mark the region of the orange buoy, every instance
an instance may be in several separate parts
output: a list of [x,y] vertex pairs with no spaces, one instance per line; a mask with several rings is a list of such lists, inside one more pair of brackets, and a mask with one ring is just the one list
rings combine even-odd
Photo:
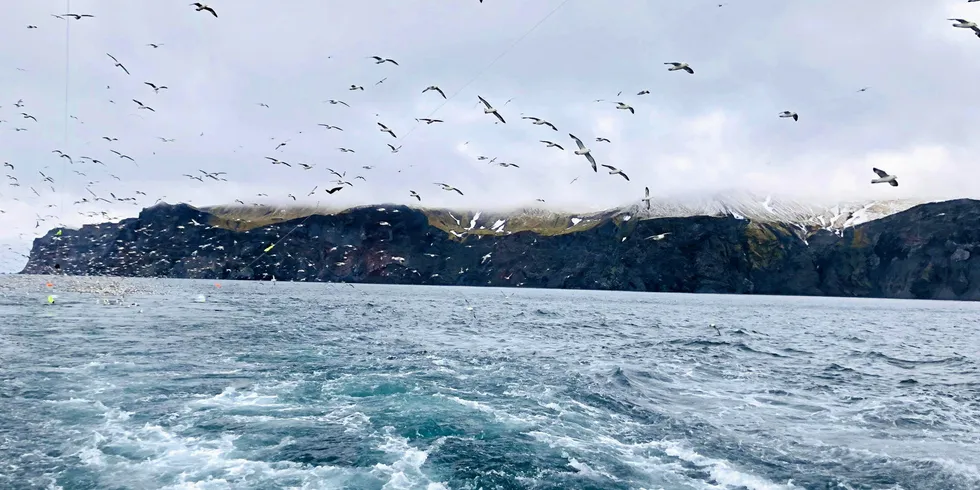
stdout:
[[49,282],[47,284],[46,282],[46,287],[50,287],[49,288],[53,287],[53,284]]

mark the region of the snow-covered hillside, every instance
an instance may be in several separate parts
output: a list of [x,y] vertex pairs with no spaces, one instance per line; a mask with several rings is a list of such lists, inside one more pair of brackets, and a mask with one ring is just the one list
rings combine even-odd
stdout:
[[546,231],[550,233],[573,231],[588,228],[609,219],[619,220],[698,216],[727,216],[761,222],[790,224],[800,229],[803,236],[822,228],[840,234],[844,229],[906,210],[925,201],[913,200],[878,200],[824,203],[806,202],[772,196],[761,196],[744,192],[731,192],[716,195],[685,198],[650,199],[649,209],[643,200],[621,208],[581,214],[551,211],[540,208],[526,208],[509,212],[475,212],[440,210],[428,210],[431,216],[446,215],[451,219],[441,221],[446,227],[461,233],[483,232],[506,233],[527,230]]
[[772,195],[761,196],[745,192],[733,192],[704,197],[663,200],[651,199],[649,209],[643,201],[623,209],[620,213],[633,215],[640,218],[671,217],[682,217],[699,215],[718,216],[728,215],[760,222],[778,222],[797,225],[809,231],[824,229],[840,233],[844,229],[906,210],[926,201],[904,199],[856,201],[828,203],[814,203],[776,197]]

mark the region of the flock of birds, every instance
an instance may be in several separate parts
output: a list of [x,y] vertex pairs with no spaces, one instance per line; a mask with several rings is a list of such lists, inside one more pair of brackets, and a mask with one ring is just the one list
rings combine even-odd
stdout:
[[[43,170],[24,168],[6,161],[2,163],[5,169],[8,189],[21,189],[38,197],[48,190],[55,194],[55,179]],[[595,173],[601,166],[612,176],[618,176],[629,182],[630,178],[624,170],[600,161],[582,138],[567,132],[567,136],[574,146],[573,153],[583,158]],[[66,161],[74,174],[84,178],[89,178],[82,164],[101,166],[108,177],[118,181],[123,180],[109,170],[109,165],[101,159],[83,155],[74,156],[54,148],[51,153]],[[118,196],[113,192],[96,192],[93,188],[100,181],[90,180],[85,186],[88,195],[73,202],[73,206],[91,203],[129,203],[139,206],[143,198]],[[19,98],[12,106],[14,113],[7,116],[20,122],[9,130],[16,132],[28,131],[31,124],[40,124],[38,118],[31,114],[25,101]],[[362,175],[347,178],[347,172],[327,168],[328,173],[337,178],[322,190],[329,194],[334,194],[353,184],[352,180],[368,180]],[[485,115],[493,118],[495,124],[507,124],[510,117],[501,110],[507,103],[497,107],[481,95],[476,95]],[[202,170],[197,174],[182,174],[186,178],[203,183],[207,181],[226,181],[227,172]],[[386,144],[390,153],[398,153],[402,146],[393,143],[402,141],[391,127],[379,121],[376,129],[392,139]],[[664,62],[667,71],[695,75],[695,70],[689,63],[678,61]],[[312,170],[315,165],[266,156],[270,164]],[[543,118],[521,114],[521,119],[557,133],[559,129],[555,124]],[[870,182],[898,186],[897,177],[875,167],[876,178]],[[969,29],[980,38],[980,27],[974,22],[954,17],[952,27]],[[53,16],[70,23],[95,18],[90,14],[66,13]],[[451,99],[439,85],[430,85],[421,90],[421,94],[432,94],[447,102]],[[219,18],[218,10],[208,5],[196,1],[191,5],[195,11]],[[47,220],[61,220],[60,216],[46,212],[36,214],[35,234]],[[110,53],[105,53],[112,65],[127,76],[133,76],[126,64]],[[593,102],[612,102],[617,110],[635,114],[637,110],[626,102],[597,99]],[[138,112],[156,113],[156,108],[134,97],[131,101]],[[374,55],[367,58],[379,65],[402,66],[395,59]],[[516,164],[480,155],[478,160],[503,167],[520,167]],[[86,218],[119,219],[106,211],[80,212]],[[168,90],[167,85],[147,81],[141,82],[156,94]],[[136,164],[136,159],[115,149],[109,149],[114,158]],[[550,138],[538,140],[546,147],[566,151],[561,143]],[[464,195],[463,190],[444,182],[435,182],[441,190]],[[417,124],[431,125],[446,122],[430,117],[416,118]],[[785,110],[777,117],[799,121],[800,116],[797,112]],[[415,189],[408,189],[409,198],[422,202],[422,195]],[[328,131],[344,131],[343,127],[322,123],[318,125]],[[327,99],[325,103],[350,107],[349,103],[339,99]],[[650,208],[650,189],[645,186],[642,201]],[[10,124],[0,109],[0,129]],[[155,49],[163,48],[164,43],[146,43],[147,48]],[[352,84],[347,88],[351,91],[364,91],[364,86]],[[354,148],[338,147],[340,153],[355,153]],[[288,144],[288,140],[279,142],[272,151],[277,151]],[[118,142],[117,138],[106,136],[101,138],[111,144]],[[595,143],[612,143],[608,138],[596,137]],[[314,186],[307,196],[314,196],[320,186]],[[158,137],[164,143],[173,143],[175,139]],[[640,96],[649,94],[649,90],[642,90],[635,95]],[[146,197],[146,193],[136,189],[135,195]],[[296,201],[298,197],[289,193],[288,198]],[[368,171],[374,167],[366,165],[361,168]],[[60,207],[55,204],[47,204],[47,208]],[[259,106],[269,108],[268,104],[260,102]],[[380,85],[388,78],[384,78],[374,85]],[[32,23],[27,29],[38,29]],[[235,203],[246,205],[240,198]],[[857,92],[867,91],[867,86]],[[260,193],[257,197],[269,197]],[[966,0],[970,3],[980,0]],[[161,202],[164,196],[155,201]]]

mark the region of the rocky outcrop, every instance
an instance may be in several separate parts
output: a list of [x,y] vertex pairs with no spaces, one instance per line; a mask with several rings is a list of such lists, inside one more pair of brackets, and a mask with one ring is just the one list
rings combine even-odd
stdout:
[[619,215],[606,217],[586,227],[574,221],[564,230],[503,232],[501,226],[448,232],[440,223],[443,215],[402,206],[361,207],[330,215],[313,215],[254,227],[229,226],[229,219],[186,205],[160,205],[143,210],[138,217],[111,224],[87,225],[77,230],[53,230],[35,241],[24,273],[51,273],[57,263],[65,274],[224,279],[263,279],[441,285],[501,286],[679,292],[734,293],[980,300],[980,201],[966,199],[921,205],[835,233],[775,222],[760,222],[729,215],[642,219]]

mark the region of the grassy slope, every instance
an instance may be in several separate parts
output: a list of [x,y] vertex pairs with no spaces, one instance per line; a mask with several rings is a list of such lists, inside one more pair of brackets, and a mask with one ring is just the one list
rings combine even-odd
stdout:
[[[511,213],[493,212],[481,212],[475,227],[471,230],[467,230],[476,212],[470,211],[456,211],[445,209],[418,209],[427,216],[430,225],[447,232],[491,235],[499,232],[489,229],[499,220],[506,220],[499,234],[505,234],[523,231],[532,231],[542,235],[556,235],[581,231],[591,228],[611,218],[614,213],[610,212],[578,215],[553,213],[539,210],[525,210]],[[315,214],[324,215],[342,214],[357,208],[339,209],[329,209],[309,207],[294,207],[286,208],[270,206],[215,206],[201,209],[213,215],[210,225],[233,230],[244,231]],[[578,218],[582,220],[573,226],[571,218]]]

